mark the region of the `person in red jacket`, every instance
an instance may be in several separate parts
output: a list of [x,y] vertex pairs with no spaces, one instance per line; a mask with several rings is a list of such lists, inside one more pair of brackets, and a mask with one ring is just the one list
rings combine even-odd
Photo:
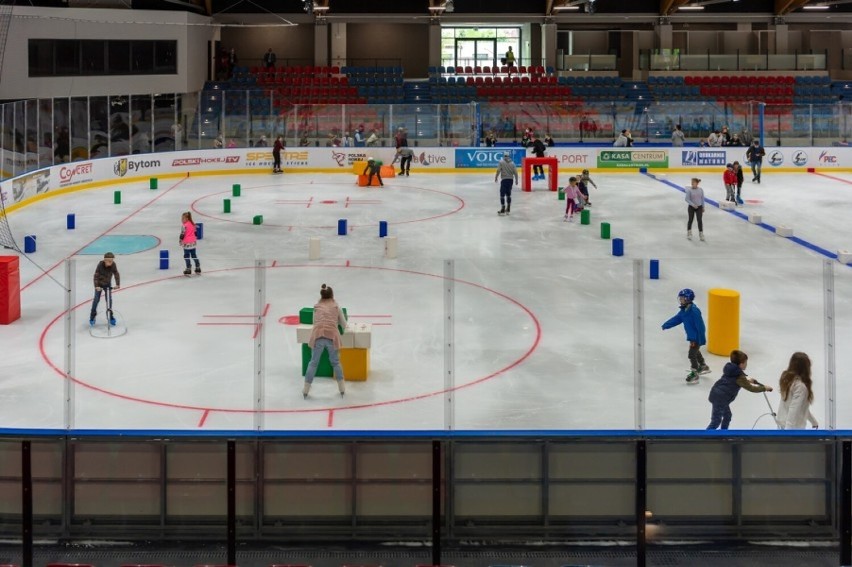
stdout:
[[726,200],[736,204],[736,198],[737,176],[732,163],[728,163],[725,171],[723,175],[723,180],[726,190]]

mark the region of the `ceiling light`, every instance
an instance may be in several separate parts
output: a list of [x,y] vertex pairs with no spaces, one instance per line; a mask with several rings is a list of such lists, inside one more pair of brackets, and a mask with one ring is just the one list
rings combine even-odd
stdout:
[[569,6],[563,5],[561,6],[555,6],[551,9],[554,11],[566,11],[568,10],[577,11],[580,9],[579,5],[575,5]]
[[447,13],[451,13],[454,12],[454,4],[453,0],[447,0],[444,5],[444,8]]
[[327,5],[323,6],[319,5],[315,5],[313,8],[314,11],[327,11],[329,10],[329,6]]
[[807,5],[802,8],[802,9],[807,10],[827,10],[831,7],[828,5]]
[[685,5],[679,7],[678,10],[685,11],[697,11],[704,10],[704,6],[696,5]]

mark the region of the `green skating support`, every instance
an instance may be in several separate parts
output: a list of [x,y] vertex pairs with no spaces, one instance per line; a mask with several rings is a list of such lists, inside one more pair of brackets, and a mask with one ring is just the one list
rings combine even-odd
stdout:
[[114,191],[114,204],[121,204],[121,191]]
[[[316,377],[333,377],[333,369],[331,366],[327,351],[325,351],[321,357],[317,370]],[[302,376],[304,376],[312,356],[312,350],[307,343],[302,343]],[[302,308],[299,312],[299,324],[313,324],[313,308]],[[345,307],[341,309],[348,317],[348,311]],[[338,327],[341,332],[343,331]]]
[[611,233],[611,228],[609,223],[603,222],[605,223],[601,223],[601,238],[604,239],[610,239]]
[[158,179],[156,178],[150,178],[149,182],[149,186],[151,190],[155,190],[158,189]]
[[558,190],[558,199],[559,201],[563,201],[566,199],[564,189],[564,187],[559,187]]
[[261,225],[263,222],[263,216],[261,215],[255,215],[253,218],[253,224],[256,225]]
[[[324,351],[320,359],[315,377],[333,377],[333,369],[330,363],[328,352]],[[308,344],[304,343],[302,345],[302,376],[306,375],[306,371],[312,357],[312,350]]]
[[239,184],[233,184],[232,189],[232,196],[235,197],[239,197],[241,194],[241,185]]
[[584,209],[581,213],[581,224],[584,225],[589,225],[590,223],[590,210],[586,209]]
[[230,213],[231,211],[231,200],[229,199],[224,199],[223,203],[223,207],[224,213]]

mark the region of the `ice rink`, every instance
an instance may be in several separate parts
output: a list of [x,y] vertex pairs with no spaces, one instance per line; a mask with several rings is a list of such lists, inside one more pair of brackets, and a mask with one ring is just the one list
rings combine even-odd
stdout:
[[[387,179],[384,188],[357,188],[352,174],[257,174],[160,179],[157,191],[143,181],[118,183],[44,199],[8,215],[12,231],[21,248],[25,235],[36,234],[38,250],[30,257],[64,285],[66,257],[74,260],[72,359],[66,361],[65,290],[25,259],[21,258],[22,320],[0,328],[0,426],[8,428],[63,428],[69,418],[77,429],[285,430],[564,429],[633,429],[635,422],[634,260],[642,259],[645,426],[649,429],[704,429],[711,415],[707,395],[727,359],[704,352],[712,371],[696,385],[686,385],[687,347],[682,327],[663,332],[659,325],[677,312],[677,291],[693,288],[706,320],[708,289],[722,287],[741,292],[741,347],[750,357],[748,374],[774,387],[792,352],[806,351],[813,361],[815,400],[812,410],[822,426],[826,425],[824,273],[825,251],[852,250],[852,173],[780,174],[765,170],[762,184],[744,183],[745,205],[732,214],[708,203],[705,219],[706,242],[686,239],[686,207],[681,187],[689,184],[690,174],[593,173],[591,224],[562,222],[564,204],[539,181],[530,194],[514,189],[511,216],[501,217],[494,173],[427,174],[413,169],[411,176]],[[301,308],[315,304],[321,283],[329,284],[353,321],[372,323],[371,374],[366,382],[349,382],[343,399],[330,379],[317,378],[309,399],[301,398],[300,349],[293,324]],[[852,428],[852,268],[834,262],[838,428]],[[113,299],[127,333],[113,338],[93,338],[87,323],[94,268],[106,248],[115,251],[122,284]],[[204,274],[185,278],[178,240],[181,213],[189,209],[205,229],[198,248]],[[743,391],[733,405],[733,429],[774,429],[764,397]],[[699,174],[707,198],[716,202],[725,197],[720,171]],[[398,258],[386,259],[378,221],[389,221],[389,235],[398,237]],[[601,239],[600,222],[625,241],[625,257],[612,257],[610,240]],[[308,260],[309,237],[321,238],[321,259]],[[446,332],[445,299],[454,297],[452,333]],[[647,259],[660,259],[660,280],[649,280]],[[775,236],[771,226],[792,226],[796,240]],[[159,250],[170,250],[170,270],[159,270]],[[337,221],[347,218],[351,233],[338,237]],[[452,387],[448,390],[446,351],[452,352]],[[748,222],[749,213],[760,214],[769,228]],[[76,215],[76,229],[66,230],[68,213]],[[265,297],[258,312],[257,276]],[[453,278],[445,277],[446,260],[453,260]],[[232,213],[222,212],[225,198],[231,198]],[[122,191],[122,204],[112,204],[115,190]],[[68,389],[63,368],[74,368]],[[242,195],[232,197],[233,183],[241,184]],[[767,398],[777,410],[778,391]],[[263,215],[263,225],[252,225],[254,215]],[[572,172],[560,171],[560,186]],[[257,375],[259,350],[265,364]]]

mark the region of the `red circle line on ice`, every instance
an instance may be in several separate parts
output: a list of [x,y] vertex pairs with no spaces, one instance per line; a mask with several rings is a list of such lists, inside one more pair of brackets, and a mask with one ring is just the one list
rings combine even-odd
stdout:
[[[39,350],[43,359],[60,377],[72,380],[75,384],[117,399],[168,408],[206,412],[251,414],[255,413],[278,414],[324,413],[379,407],[420,400],[480,384],[507,372],[523,363],[537,348],[541,339],[541,328],[540,323],[532,311],[517,300],[505,294],[480,284],[455,278],[451,281],[486,292],[510,303],[522,310],[531,321],[534,328],[534,335],[532,343],[518,358],[506,365],[488,374],[452,388],[417,394],[397,399],[335,407],[325,407],[305,409],[270,409],[262,410],[219,407],[209,407],[158,401],[119,393],[90,383],[77,376],[68,376],[46,352],[45,341],[50,330],[63,318],[67,311],[62,311],[46,325],[39,338]],[[364,270],[376,270],[446,280],[445,276],[412,270],[369,266],[346,265],[325,265],[321,266],[294,264],[270,266],[266,269],[336,268],[347,270],[359,269]],[[122,287],[122,294],[132,289],[173,279],[183,279],[183,275],[175,275]],[[205,274],[241,270],[255,270],[254,266],[209,271]],[[71,309],[76,309],[89,304],[91,300],[86,300],[76,305]]]
[[[388,223],[392,225],[397,225],[428,221],[452,215],[462,210],[465,206],[465,202],[460,196],[437,190],[407,185],[399,189],[423,191],[449,197],[457,202],[457,206],[453,209],[446,212],[427,217],[393,221]],[[242,224],[252,224],[251,218],[240,220],[236,218],[231,218],[221,215],[210,214],[199,209],[198,204],[204,200],[223,195],[231,195],[231,191],[222,191],[201,196],[190,204],[191,210],[199,216],[220,221]],[[322,225],[318,226],[277,224],[264,221],[264,226],[280,228],[329,229],[336,229],[338,225]],[[252,187],[245,187],[241,189],[261,189],[269,187],[279,187],[289,185],[304,187],[302,183],[292,183],[290,184],[264,185]],[[373,225],[356,224],[349,223],[349,229]],[[396,187],[385,187],[381,192],[392,191]],[[374,193],[365,193],[365,196],[374,196]]]

